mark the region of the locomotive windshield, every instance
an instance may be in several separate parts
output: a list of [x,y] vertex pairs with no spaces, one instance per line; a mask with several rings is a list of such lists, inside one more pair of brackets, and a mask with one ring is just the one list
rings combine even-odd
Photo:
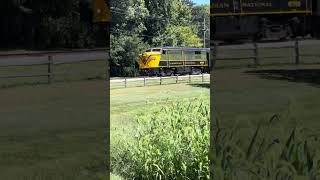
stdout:
[[161,52],[161,49],[152,49],[152,52]]

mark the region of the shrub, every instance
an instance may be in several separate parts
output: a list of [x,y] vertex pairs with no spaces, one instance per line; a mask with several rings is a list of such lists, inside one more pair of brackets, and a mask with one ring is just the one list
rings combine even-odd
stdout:
[[163,105],[155,110],[138,115],[136,119],[138,123],[136,134],[132,141],[127,142],[123,142],[118,151],[118,155],[114,157],[113,168],[124,177],[130,179],[209,179],[209,162],[208,158],[209,144],[209,103],[200,99],[195,100],[184,100],[177,103],[171,103],[168,105]]
[[[239,180],[243,179],[250,180],[320,180],[320,158],[319,143],[317,138],[308,136],[304,128],[287,128],[289,124],[282,124],[279,129],[278,127],[273,126],[281,120],[277,114],[271,118],[269,122],[264,124],[260,123],[256,129],[252,128],[254,130],[251,137],[245,138],[241,134],[239,130],[236,126],[232,129],[222,129],[219,125],[219,121],[216,121],[212,143],[210,150],[210,161],[211,175],[214,180]],[[284,133],[275,133],[275,131],[282,132]]]

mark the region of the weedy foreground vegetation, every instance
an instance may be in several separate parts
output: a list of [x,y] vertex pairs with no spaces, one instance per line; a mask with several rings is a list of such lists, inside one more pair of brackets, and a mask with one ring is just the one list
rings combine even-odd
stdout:
[[[318,138],[314,136],[307,136],[306,129],[297,127],[292,128],[288,128],[288,124],[282,123],[280,115],[274,115],[268,122],[260,123],[253,132],[253,133],[245,138],[238,125],[234,126],[231,130],[224,129],[216,126],[213,137],[210,155],[212,175],[213,179],[234,180],[239,180],[243,179],[252,180],[316,180],[320,179],[320,152],[318,148],[319,144]],[[277,128],[277,124],[282,124],[284,129],[278,130],[278,133],[271,133]]]
[[123,142],[118,149],[118,153],[115,158],[115,169],[128,179],[209,179],[209,162],[208,158],[209,142],[209,124],[210,120],[209,113],[209,105],[208,101],[192,99],[178,103],[174,102],[169,105],[162,106],[158,109],[151,112],[140,114],[136,117],[137,123],[137,131],[133,141]]
[[320,91],[319,86],[319,75],[318,65],[302,65],[300,66],[278,66],[262,67],[258,69],[250,69],[246,68],[217,70],[215,82],[215,112],[216,118],[212,120],[213,126],[210,153],[211,162],[210,167],[213,179],[238,180],[242,179],[255,180],[319,180],[320,170],[319,115],[319,95]]

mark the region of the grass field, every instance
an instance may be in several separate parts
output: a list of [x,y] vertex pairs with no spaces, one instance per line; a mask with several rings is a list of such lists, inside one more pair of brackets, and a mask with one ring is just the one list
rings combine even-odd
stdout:
[[[223,128],[231,129],[237,123],[238,129],[241,133],[239,138],[243,139],[243,146],[247,148],[249,141],[249,137],[253,134],[257,124],[268,121],[272,116],[276,114],[280,115],[281,120],[269,133],[277,136],[281,131],[279,139],[283,140],[288,137],[293,127],[306,128],[307,135],[320,137],[320,124],[317,120],[320,115],[318,108],[320,105],[320,91],[319,87],[320,79],[320,65],[279,65],[256,68],[219,69],[214,72],[214,99],[215,115],[221,122]],[[153,103],[168,99],[173,100],[177,97],[196,97],[202,94],[209,94],[209,84],[197,85],[177,84],[172,85],[143,87],[139,88],[117,89],[111,90],[111,121],[112,147],[117,146],[116,141],[121,138],[130,138],[134,129],[135,125],[132,121],[132,117],[140,112],[152,107]],[[113,175],[114,179],[121,179],[119,176]]]
[[[210,122],[215,124],[216,118],[220,123],[220,128],[228,135],[234,137],[233,141],[221,140],[220,145],[225,148],[231,148],[229,155],[230,164],[224,169],[224,173],[228,174],[241,173],[240,179],[260,179],[257,177],[252,177],[255,172],[261,177],[268,179],[276,179],[273,174],[280,173],[286,177],[291,176],[295,179],[311,179],[315,172],[319,173],[319,169],[316,162],[319,161],[319,153],[320,122],[318,121],[320,114],[319,108],[320,106],[320,65],[309,65],[287,66],[271,66],[256,68],[221,69],[215,71],[214,78],[214,108],[215,119]],[[252,174],[251,178],[242,175],[247,167]],[[275,115],[280,118],[273,120],[272,127],[268,128],[268,122]],[[274,143],[270,149],[264,150],[263,144],[270,144]],[[219,152],[220,146],[212,146],[212,152]],[[296,133],[303,131],[302,135],[291,136],[296,127]],[[251,155],[243,156],[237,154],[238,150]],[[219,156],[215,156],[216,153],[211,153],[211,157],[213,157],[219,161]],[[282,161],[287,163],[286,167],[281,166]],[[259,157],[259,160],[252,160],[251,157]],[[221,172],[215,169],[215,176]],[[270,172],[271,175],[264,174],[265,171]],[[220,143],[213,139],[212,143]],[[284,169],[289,166],[292,170]],[[213,169],[221,166],[212,166]],[[259,167],[263,171],[257,171]],[[289,179],[287,178],[276,178],[279,179]],[[231,166],[232,170],[228,169]]]
[[[0,179],[103,179],[105,175],[104,153],[105,147],[103,143],[105,132],[105,99],[106,93],[104,83],[101,79],[104,72],[101,64],[95,64],[87,68],[88,64],[84,63],[77,66],[63,65],[55,72],[73,72],[74,75],[67,77],[61,76],[56,78],[56,83],[49,85],[45,84],[46,78],[40,80],[36,78],[2,81],[4,87],[0,89],[0,112],[1,116],[0,127],[0,166]],[[277,124],[278,125],[271,134],[294,126],[305,127],[309,135],[320,136],[320,123],[318,122],[320,101],[320,65],[280,66],[270,66],[255,68],[220,69],[214,72],[214,98],[215,116],[222,122],[222,126],[228,128],[238,123],[247,147],[249,142],[245,139],[248,135],[252,135],[254,130],[253,126],[260,122],[269,120],[274,114],[280,114],[286,122]],[[200,84],[175,84],[159,86],[135,87],[111,90],[111,157],[119,140],[124,139],[130,140],[135,130],[134,116],[141,112],[146,112],[159,104],[165,104],[169,101],[178,101],[182,98],[190,98],[202,96],[209,100],[209,83]],[[113,172],[111,179],[116,180],[123,179]],[[217,62],[217,67],[227,67],[223,62]],[[21,72],[23,69],[14,69],[14,72]],[[25,84],[32,84],[32,86],[19,86]],[[13,70],[7,70],[10,74]],[[83,80],[94,79],[90,81]]]
[[94,81],[73,82],[65,83],[58,83],[50,85],[26,86],[4,89],[0,89],[0,112],[1,116],[0,127],[0,148],[0,175],[1,179],[76,179],[102,179],[106,167],[104,163],[105,157],[105,147],[104,142],[106,130],[105,127],[105,99],[106,95],[104,81],[100,80]]
[[215,106],[218,113],[217,116],[227,124],[233,124],[237,119],[244,127],[250,122],[256,122],[270,118],[273,114],[280,113],[284,113],[290,110],[290,119],[295,119],[302,125],[312,129],[316,129],[320,127],[320,123],[317,121],[320,114],[318,110],[320,106],[319,86],[320,72],[320,65],[296,66],[278,66],[261,68],[257,69],[249,68],[226,70],[217,70],[215,76]]
[[[155,107],[155,103],[165,104],[171,101],[178,101],[182,99],[188,98],[203,97],[209,101],[209,89],[207,88],[210,84],[207,83],[203,84],[178,84],[159,86],[139,87],[123,89],[115,89],[111,90],[111,156],[115,149],[119,140],[124,139],[129,141],[135,131],[135,123],[133,120],[134,116],[141,112],[146,112]],[[118,176],[112,174],[110,179],[122,179]]]
[[[283,114],[289,111],[290,117],[286,117],[292,120],[296,120],[305,126],[314,128],[318,128],[320,124],[316,122],[319,115],[317,110],[320,104],[319,90],[320,68],[320,57],[301,57],[301,65],[294,65],[295,59],[294,49],[287,48],[267,49],[262,48],[258,50],[261,57],[260,62],[262,66],[257,68],[247,67],[253,65],[253,60],[217,61],[216,64],[217,69],[214,75],[215,95],[217,116],[227,124],[232,124],[236,121],[240,121],[243,126],[247,126],[250,121],[258,122],[269,118],[274,114]],[[221,56],[236,57],[253,56],[253,50],[219,50]],[[318,51],[320,50],[318,46],[306,45],[300,47],[300,55],[309,54],[320,55]],[[282,58],[262,58],[265,57],[275,57],[280,56]],[[312,65],[307,63],[314,63]]]
[[[1,116],[0,121],[0,179],[10,179],[14,180],[27,179],[33,180],[52,179],[102,179],[106,177],[105,151],[106,125],[105,121],[106,117],[106,85],[104,79],[106,66],[104,61],[92,62],[60,65],[54,66],[53,70],[56,74],[53,84],[48,85],[46,77],[37,78],[0,79],[0,112]],[[30,66],[26,67],[0,67],[0,76],[6,76],[24,74],[37,74],[46,73],[46,66]]]

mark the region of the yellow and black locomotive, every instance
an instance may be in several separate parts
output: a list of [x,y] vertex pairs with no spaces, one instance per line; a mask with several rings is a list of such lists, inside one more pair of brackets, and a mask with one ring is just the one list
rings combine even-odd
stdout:
[[160,47],[158,48],[152,48],[140,55],[138,63],[142,75],[150,75],[167,76],[179,74],[197,74],[204,73],[209,71],[209,56],[210,48],[198,48],[176,47]]

